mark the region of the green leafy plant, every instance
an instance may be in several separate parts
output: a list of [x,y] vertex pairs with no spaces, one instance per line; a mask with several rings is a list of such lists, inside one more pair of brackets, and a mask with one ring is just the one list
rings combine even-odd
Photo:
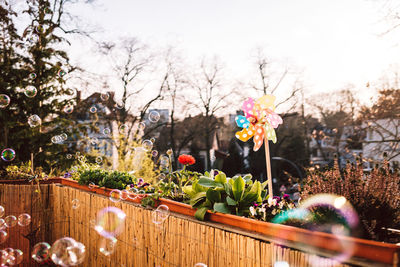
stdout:
[[255,202],[260,203],[266,195],[265,187],[266,183],[262,184],[258,181],[253,182],[250,174],[243,176],[236,176],[228,179],[223,172],[219,172],[214,178],[214,170],[210,173],[206,172],[204,176],[201,176],[199,180],[194,182],[191,186],[184,186],[183,191],[190,197],[190,205],[197,209],[195,216],[198,220],[203,220],[207,210],[210,210],[223,213],[234,214],[241,216],[249,215],[249,207]]

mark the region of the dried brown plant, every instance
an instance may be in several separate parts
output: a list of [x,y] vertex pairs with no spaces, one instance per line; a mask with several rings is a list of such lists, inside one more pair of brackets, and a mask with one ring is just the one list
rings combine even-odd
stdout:
[[400,242],[400,235],[393,231],[388,230],[387,228],[396,229],[400,229],[400,179],[399,170],[391,170],[387,161],[382,166],[374,168],[371,172],[364,173],[360,158],[359,164],[348,164],[346,168],[340,170],[336,162],[334,169],[323,171],[310,171],[303,186],[301,195],[303,199],[315,194],[324,193],[337,194],[345,197],[353,206],[358,214],[360,222],[360,226],[364,232],[363,237],[380,241],[391,242]]

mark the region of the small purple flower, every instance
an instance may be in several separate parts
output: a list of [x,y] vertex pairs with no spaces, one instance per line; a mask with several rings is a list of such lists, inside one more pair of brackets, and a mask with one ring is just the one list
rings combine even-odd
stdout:
[[283,199],[288,200],[290,199],[290,196],[288,194],[284,194],[283,197]]
[[134,188],[136,186],[134,184],[130,184],[129,186],[130,188]]
[[69,172],[67,172],[64,174],[64,178],[71,178],[72,176],[73,175]]
[[144,183],[144,179],[143,178],[139,178],[137,184],[139,186],[140,186]]
[[252,205],[256,206],[254,207],[256,207],[260,206],[256,203]]
[[145,187],[151,185],[149,183],[145,183],[141,185],[141,187]]

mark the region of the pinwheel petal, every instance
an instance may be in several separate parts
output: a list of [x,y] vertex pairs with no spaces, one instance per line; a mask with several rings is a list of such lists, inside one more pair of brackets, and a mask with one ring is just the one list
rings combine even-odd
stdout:
[[269,108],[270,109],[273,111],[275,110],[275,107],[274,102],[276,98],[275,96],[271,95],[265,95],[261,97],[255,102],[255,104],[256,108],[261,110]]
[[253,150],[256,151],[258,151],[261,146],[262,146],[264,137],[264,128],[262,127],[263,126],[259,124],[255,126],[255,132],[253,140],[254,144]]
[[271,111],[272,112],[268,113],[266,117],[268,121],[273,128],[277,128],[279,125],[280,124],[284,123],[283,122],[282,118],[277,114],[275,112]]
[[271,142],[276,143],[277,139],[276,134],[274,129],[271,125],[267,124],[265,124],[265,132],[267,139],[273,141]]
[[245,128],[241,131],[236,132],[235,137],[244,142],[248,141],[255,133],[254,126],[250,124],[250,127],[247,129]]
[[249,118],[249,117],[254,115],[253,112],[254,104],[254,100],[252,98],[248,98],[247,100],[243,102],[242,109],[244,112],[246,117]]
[[245,116],[239,115],[237,116],[236,116],[235,120],[237,125],[239,126],[237,127],[245,128],[249,128],[250,123]]

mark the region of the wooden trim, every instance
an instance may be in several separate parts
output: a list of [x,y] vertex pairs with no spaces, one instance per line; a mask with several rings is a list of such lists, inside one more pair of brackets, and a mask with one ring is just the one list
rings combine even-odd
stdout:
[[[295,227],[261,221],[229,214],[215,213],[208,211],[206,215],[209,221],[239,228],[240,229],[268,236],[284,244],[286,242],[303,244],[305,247],[309,246],[319,248],[328,251],[334,252],[342,250],[343,246],[348,246],[353,248],[353,252],[352,256],[380,263],[396,266],[400,252],[400,245],[392,244],[351,237],[339,236],[321,232],[317,232]],[[57,183],[77,189],[102,195],[109,196],[111,189],[95,186],[91,189],[87,186],[78,184],[78,182],[74,180],[62,178],[52,178],[46,181],[39,182],[45,184]],[[190,205],[167,199],[160,198],[159,203],[169,206],[170,211],[189,216],[194,216],[195,210]],[[25,180],[0,180],[0,183],[11,184],[33,184]],[[126,201],[140,204],[140,200],[146,195],[140,195],[135,199],[127,199]]]

